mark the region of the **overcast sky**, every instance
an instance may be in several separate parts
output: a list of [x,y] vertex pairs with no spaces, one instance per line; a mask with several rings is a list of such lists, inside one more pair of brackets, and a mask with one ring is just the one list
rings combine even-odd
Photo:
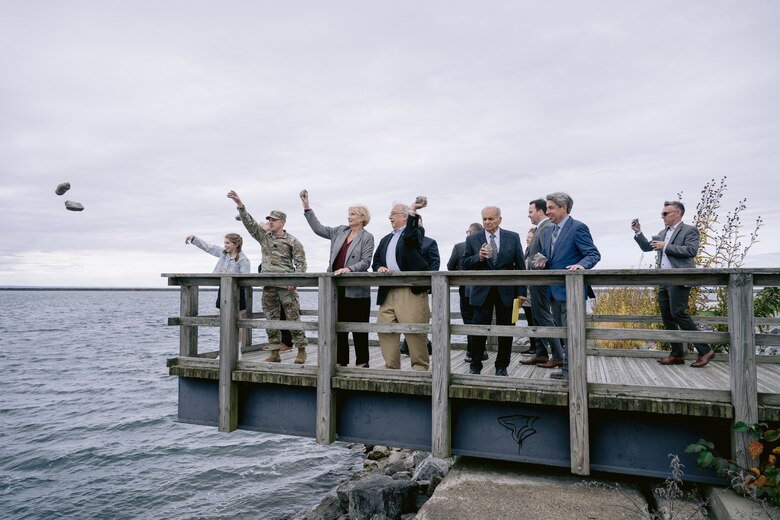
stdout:
[[[160,287],[166,284],[160,273],[211,272],[216,260],[183,241],[190,232],[217,244],[227,232],[242,232],[254,271],[260,258],[259,245],[246,234],[226,193],[234,188],[256,218],[275,208],[288,212],[287,229],[304,243],[311,271],[325,270],[329,243],[309,231],[296,194],[305,187],[323,224],[345,224],[348,205],[367,204],[374,217],[368,228],[378,240],[389,231],[387,216],[393,201],[409,202],[421,193],[430,199],[424,215],[427,234],[438,241],[444,261],[486,204],[502,207],[504,228],[526,233],[528,201],[554,191],[568,191],[575,201],[572,216],[588,224],[602,255],[601,268],[637,267],[648,262],[633,241],[628,222],[638,216],[648,232],[659,230],[662,202],[680,193],[692,213],[707,180],[729,176],[724,213],[746,196],[748,208],[743,215],[748,232],[758,214],[766,221],[746,266],[777,267],[780,249],[778,196],[780,145],[780,2],[767,0],[731,1],[391,1],[91,1],[0,2],[0,210],[0,285]],[[61,198],[53,193],[56,185],[67,180],[73,188]],[[83,213],[65,211],[66,198],[85,205]]]

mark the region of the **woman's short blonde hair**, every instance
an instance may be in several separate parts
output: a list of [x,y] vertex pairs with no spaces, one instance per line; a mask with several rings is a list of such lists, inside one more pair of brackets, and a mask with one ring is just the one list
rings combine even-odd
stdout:
[[369,224],[371,218],[369,210],[365,206],[361,205],[355,205],[348,208],[348,212],[354,212],[357,216],[361,218],[363,227]]

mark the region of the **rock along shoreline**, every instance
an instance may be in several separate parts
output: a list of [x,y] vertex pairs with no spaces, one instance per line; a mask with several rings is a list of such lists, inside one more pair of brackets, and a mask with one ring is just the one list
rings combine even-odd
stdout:
[[290,516],[289,520],[411,520],[430,497],[453,465],[453,459],[439,459],[424,451],[354,444],[348,446],[352,449],[363,449],[366,456],[363,469],[342,483],[324,497],[318,505]]

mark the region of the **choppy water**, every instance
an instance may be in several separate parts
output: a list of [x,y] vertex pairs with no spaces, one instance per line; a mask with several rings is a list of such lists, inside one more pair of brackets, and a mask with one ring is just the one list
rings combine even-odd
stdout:
[[[361,466],[361,454],[342,445],[318,446],[313,440],[251,432],[218,433],[217,429],[176,423],[177,378],[168,376],[165,361],[178,353],[178,328],[166,326],[167,317],[179,314],[179,292],[97,291],[0,291],[0,518],[164,518],[191,519],[223,518],[280,519],[319,502],[322,495]],[[214,313],[215,292],[206,292],[201,299],[201,313]],[[216,331],[201,331],[201,341],[216,341]]]

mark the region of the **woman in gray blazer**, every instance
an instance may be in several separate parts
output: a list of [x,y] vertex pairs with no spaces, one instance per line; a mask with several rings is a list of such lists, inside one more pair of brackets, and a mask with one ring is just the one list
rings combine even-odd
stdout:
[[[370,214],[366,206],[356,205],[348,208],[348,225],[329,227],[321,224],[309,204],[308,194],[305,190],[301,192],[304,215],[313,232],[322,237],[331,240],[330,257],[326,272],[332,272],[337,276],[350,272],[367,271],[372,259],[374,248],[374,237],[363,228],[370,222]],[[368,322],[370,314],[370,286],[338,287],[338,321],[351,322]],[[369,367],[368,333],[352,332],[357,367]],[[347,366],[349,362],[348,332],[337,332],[337,365]]]

